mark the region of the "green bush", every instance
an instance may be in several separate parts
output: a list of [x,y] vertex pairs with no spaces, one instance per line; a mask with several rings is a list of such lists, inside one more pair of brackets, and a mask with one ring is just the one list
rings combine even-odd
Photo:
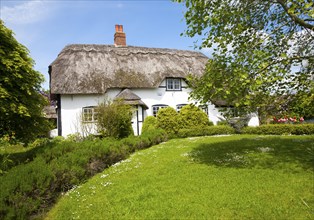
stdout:
[[175,109],[172,108],[172,107],[169,107],[165,108],[160,108],[157,114],[157,127],[162,129],[166,131],[170,136],[174,135],[178,132],[179,128],[178,118],[178,114]]
[[[50,140],[46,138],[40,138],[42,139],[37,139],[33,142],[29,144],[26,146],[23,145],[18,143],[14,144],[6,143],[7,144],[1,146],[0,149],[0,175],[4,174],[6,172],[13,167],[20,164],[26,163],[32,161],[34,157],[42,152],[43,152],[44,148],[46,148],[52,145]],[[3,143],[0,140],[0,144]]]
[[142,130],[142,134],[146,132],[153,131],[151,130],[156,130],[157,128],[157,121],[156,117],[152,116],[147,116],[144,121],[143,123]]
[[220,120],[222,121],[218,121],[217,124],[218,125],[229,125],[227,121],[225,120]]
[[241,133],[248,134],[255,134],[274,135],[283,135],[290,134],[301,135],[305,135],[314,134],[314,124],[300,124],[296,125],[292,124],[271,124],[267,125],[263,125],[255,127],[246,127],[242,129]]
[[190,129],[180,129],[178,132],[177,136],[181,138],[199,136],[203,136],[218,135],[229,134],[233,134],[235,133],[235,129],[229,126],[223,125],[219,125],[215,126],[201,127]]
[[293,126],[295,127],[294,129],[292,133],[292,134],[299,135],[309,135],[314,134],[314,124],[298,124]]
[[199,127],[206,127],[212,125],[213,125],[213,123],[209,121],[209,119],[206,113],[204,112],[199,108],[194,105],[190,105],[192,104],[184,106],[182,109],[181,109],[178,117],[179,125],[180,129],[189,129]]
[[153,131],[136,137],[129,137],[125,139],[118,140],[111,138],[88,140],[80,142],[75,142],[68,140],[55,140],[48,143],[54,146],[45,147],[42,153],[39,154],[29,163],[13,167],[7,173],[0,177],[0,219],[27,219],[34,218],[35,216],[48,210],[61,194],[84,182],[90,177],[117,162],[128,157],[134,150],[145,148],[161,142],[167,139],[165,132],[160,130]]
[[243,128],[248,126],[248,121],[249,123],[250,117],[248,116],[244,116],[242,117],[237,117],[231,118],[228,120],[228,124],[235,129],[237,133],[241,133],[241,131]]
[[133,131],[131,122],[133,113],[132,106],[126,105],[122,102],[117,100],[112,102],[110,101],[106,101],[97,107],[97,126],[99,131],[102,135],[106,137],[123,138],[127,137],[133,134]]

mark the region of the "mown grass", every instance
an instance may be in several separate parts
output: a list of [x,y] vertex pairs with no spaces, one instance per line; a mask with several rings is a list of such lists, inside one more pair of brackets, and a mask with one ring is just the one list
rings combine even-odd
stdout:
[[227,137],[208,137],[179,139],[173,140],[133,154],[130,158],[113,166],[89,180],[86,184],[77,187],[66,193],[49,213],[46,219],[314,219],[314,174],[313,170],[314,154],[314,136],[244,136],[236,135]]

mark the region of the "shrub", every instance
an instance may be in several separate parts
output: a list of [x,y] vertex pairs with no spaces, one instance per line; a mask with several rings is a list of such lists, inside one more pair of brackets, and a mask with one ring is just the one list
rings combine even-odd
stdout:
[[97,117],[97,125],[98,129],[102,135],[106,137],[123,138],[133,134],[132,124],[131,123],[133,111],[131,106],[125,104],[118,100],[113,102],[109,101],[106,101],[98,106],[97,109],[98,114]]
[[235,117],[228,120],[228,124],[235,129],[237,133],[241,133],[241,131],[243,128],[248,126],[248,123],[250,119],[250,116],[244,116],[242,117]]
[[235,129],[229,126],[223,125],[219,125],[215,126],[201,127],[190,129],[180,129],[178,132],[177,136],[181,138],[199,136],[203,136],[218,135],[229,134],[233,134],[235,133]]
[[172,107],[169,107],[165,108],[160,108],[157,114],[157,127],[162,129],[166,131],[170,136],[173,135],[174,135],[178,132],[179,128],[178,118],[178,114],[175,109],[171,108]]
[[142,130],[142,134],[149,131],[152,131],[157,129],[157,119],[153,116],[150,116],[146,117],[143,123]]
[[91,176],[109,166],[125,158],[132,152],[138,149],[141,149],[163,141],[167,138],[164,131],[159,130],[155,130],[140,136],[118,140],[111,138],[88,140],[80,142],[75,142],[68,140],[56,141],[48,142],[55,145],[46,149],[31,162],[13,168],[7,173],[0,177],[0,219],[29,219],[40,213],[47,211],[60,195],[61,193],[65,192],[82,183]]
[[274,135],[283,135],[287,134],[304,135],[314,134],[314,124],[300,124],[296,125],[292,124],[270,124],[268,125],[263,125],[256,127],[246,127],[242,129],[242,133],[249,134],[255,134]]
[[204,112],[199,108],[194,105],[190,105],[192,104],[184,106],[182,109],[181,109],[178,117],[179,125],[180,129],[186,129],[200,127],[206,127],[212,125],[213,125],[213,123],[209,121],[209,119],[206,113]]
[[220,120],[222,121],[218,121],[217,124],[218,125],[229,125],[227,121],[225,120]]
[[20,164],[25,163],[32,161],[34,157],[44,151],[44,148],[51,146],[51,142],[49,139],[45,138],[40,138],[42,139],[37,139],[33,142],[26,146],[23,145],[18,143],[14,144],[5,143],[7,144],[1,146],[1,140],[0,143],[0,175],[3,174],[13,167]]
[[292,132],[292,134],[299,135],[309,135],[314,134],[314,124],[297,124],[299,125],[294,125],[295,128],[294,129]]

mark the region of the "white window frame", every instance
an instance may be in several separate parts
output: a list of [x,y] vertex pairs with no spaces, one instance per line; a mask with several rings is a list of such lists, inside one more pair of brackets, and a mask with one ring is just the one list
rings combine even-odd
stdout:
[[97,121],[97,111],[95,106],[86,106],[88,107],[83,107],[82,110],[82,121],[85,123],[93,123]]
[[156,117],[159,110],[159,109],[169,107],[168,105],[162,104],[155,104],[157,105],[153,105],[152,108],[152,112],[154,117]]
[[182,89],[181,78],[167,78],[166,81],[166,90],[169,91],[182,91]]

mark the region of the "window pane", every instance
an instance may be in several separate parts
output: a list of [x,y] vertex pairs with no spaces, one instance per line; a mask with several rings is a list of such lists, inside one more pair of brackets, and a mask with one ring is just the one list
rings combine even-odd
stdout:
[[83,108],[83,114],[82,116],[83,122],[91,122],[95,121],[95,117],[94,108],[92,107],[86,107],[88,108]]
[[167,82],[167,89],[169,90],[173,90],[173,86],[174,88],[173,83],[173,79],[168,79]]
[[174,90],[180,90],[181,89],[180,86],[180,79],[175,79],[174,82]]

